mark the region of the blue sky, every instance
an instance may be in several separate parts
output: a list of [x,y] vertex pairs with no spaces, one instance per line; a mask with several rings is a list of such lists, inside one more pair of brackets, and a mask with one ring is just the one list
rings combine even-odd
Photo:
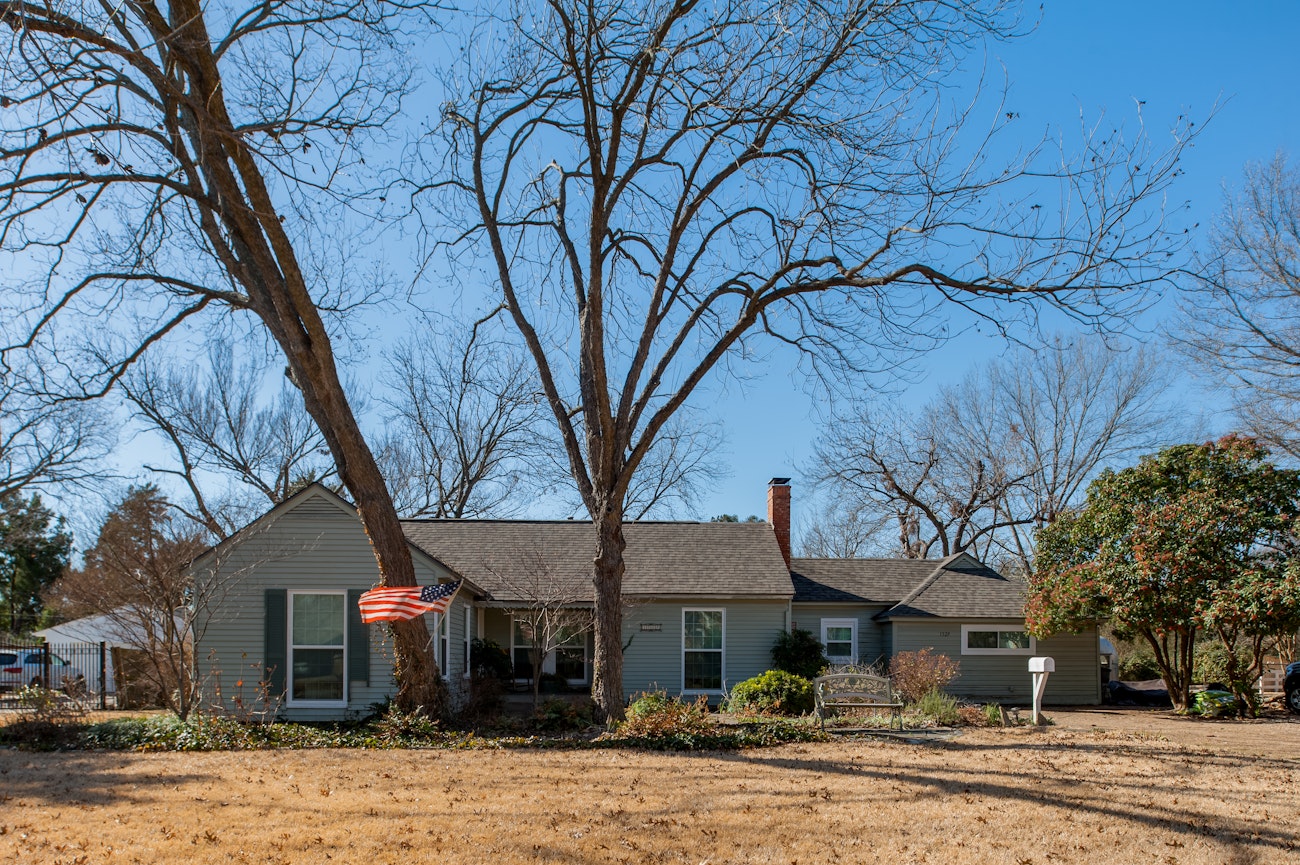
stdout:
[[[1246,162],[1270,159],[1278,149],[1300,155],[1300,113],[1293,87],[1300,78],[1300,54],[1293,46],[1300,33],[1300,3],[1268,2],[1229,5],[1194,2],[1091,0],[1087,2],[1048,2],[1040,14],[1032,3],[1025,14],[1040,17],[1030,33],[1014,41],[990,45],[983,70],[971,63],[972,82],[982,72],[993,87],[1001,85],[1004,66],[1010,91],[1005,110],[1017,112],[1024,144],[1031,144],[1050,130],[1077,131],[1081,116],[1094,121],[1102,112],[1131,128],[1139,102],[1149,132],[1159,140],[1183,113],[1203,122],[1214,113],[1184,162],[1185,173],[1174,190],[1171,205],[1187,204],[1187,221],[1208,225],[1221,206],[1223,185],[1236,183]],[[766,480],[774,475],[794,477],[794,519],[797,525],[814,507],[803,474],[817,433],[819,398],[791,368],[791,357],[774,350],[767,364],[744,381],[715,379],[695,403],[714,408],[726,431],[727,449],[718,460],[731,473],[701,504],[701,516],[764,514]],[[968,332],[918,361],[908,385],[908,398],[923,403],[938,386],[960,379],[973,365],[995,357],[1008,348],[1003,340],[987,334]],[[1188,379],[1178,395],[1190,414],[1207,417],[1200,425],[1207,435],[1225,431],[1231,419],[1214,414],[1220,400]],[[346,354],[364,366],[350,371],[363,377],[375,370],[376,339],[389,328],[391,312],[361,325],[366,347]],[[119,455],[122,471],[131,476],[157,447],[141,437],[124,443]],[[1173,307],[1168,298],[1134,325],[1134,339],[1147,342]],[[387,252],[390,258],[400,258],[400,242]],[[534,516],[564,516],[543,509]]]
[[[1213,114],[1186,159],[1170,204],[1187,203],[1189,220],[1207,226],[1221,207],[1223,186],[1236,183],[1246,162],[1268,160],[1280,149],[1300,158],[1300,103],[1294,87],[1300,80],[1300,4],[1288,2],[1222,3],[1091,0],[1087,2],[1046,2],[1037,28],[1021,39],[989,46],[989,69],[999,76],[998,64],[1005,66],[1010,88],[1007,109],[1019,112],[1027,141],[1050,129],[1077,130],[1080,114],[1093,119],[1101,112],[1131,124],[1138,101],[1149,132],[1161,136],[1184,112],[1201,122]],[[766,480],[774,475],[794,477],[793,518],[797,524],[811,505],[799,472],[808,460],[817,430],[815,401],[775,357],[770,371],[759,380],[728,388],[729,397],[720,407],[728,432],[731,475],[702,506],[706,513],[764,513]],[[969,332],[923,360],[909,392],[921,402],[939,385],[961,378],[972,364],[995,357],[1007,347],[1000,339]],[[1224,432],[1231,419],[1215,414],[1219,400],[1189,381],[1177,395],[1191,414],[1204,415],[1208,433]],[[1136,324],[1135,339],[1155,340],[1149,333],[1173,310],[1168,297]]]

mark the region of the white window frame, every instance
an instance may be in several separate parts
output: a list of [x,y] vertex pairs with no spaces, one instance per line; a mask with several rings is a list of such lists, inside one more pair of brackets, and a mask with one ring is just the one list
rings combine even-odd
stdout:
[[433,626],[430,630],[435,642],[435,657],[441,676],[445,680],[449,679],[448,661],[450,652],[450,612],[445,613],[433,613]]
[[[319,590],[289,590],[287,594],[288,600],[286,606],[286,647],[287,653],[286,704],[293,707],[312,708],[335,708],[347,706],[349,695],[348,656],[348,634],[347,595],[346,591]],[[341,649],[343,656],[343,697],[339,700],[308,700],[294,699],[294,652],[299,649]],[[343,597],[342,617],[343,621],[343,638],[341,646],[296,644],[294,640],[293,617],[295,597],[300,596],[334,595]]]
[[968,633],[973,632],[1026,632],[1025,625],[1003,624],[970,624],[961,626],[961,655],[970,655],[1030,656],[1037,653],[1036,637],[1029,635],[1029,647],[1024,649],[1014,648],[968,648]]
[[463,607],[463,623],[464,627],[463,640],[463,673],[462,678],[467,679],[471,678],[471,637],[472,607],[467,604]]
[[[726,663],[727,659],[726,644],[726,637],[727,631],[726,624],[727,612],[726,608],[712,607],[683,607],[681,621],[681,674],[682,695],[713,695],[723,693],[726,685],[727,677]],[[685,684],[686,651],[697,652],[717,652],[721,654],[720,673],[720,687],[716,689],[686,689]],[[687,649],[685,644],[686,634],[685,619],[689,612],[721,613],[721,649]]]
[[828,643],[827,632],[829,628],[846,627],[851,628],[851,637],[850,642],[851,652],[849,656],[831,656],[827,650],[826,654],[827,660],[833,663],[857,664],[858,634],[858,620],[854,618],[822,618],[820,622],[822,647],[825,652]]

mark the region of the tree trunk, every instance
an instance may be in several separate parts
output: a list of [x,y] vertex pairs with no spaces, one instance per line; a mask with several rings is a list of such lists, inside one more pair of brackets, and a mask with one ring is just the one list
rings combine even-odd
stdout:
[[1194,632],[1186,633],[1176,631],[1172,633],[1173,645],[1169,645],[1169,635],[1159,636],[1151,631],[1145,630],[1141,633],[1151,647],[1175,711],[1186,712],[1190,705],[1190,688],[1192,673],[1192,652],[1194,645]]
[[624,558],[625,542],[621,512],[606,509],[595,522],[597,534],[597,548],[594,563],[595,598],[595,620],[592,695],[599,712],[607,722],[620,721],[624,718],[622,632],[623,609],[622,586],[625,569]]

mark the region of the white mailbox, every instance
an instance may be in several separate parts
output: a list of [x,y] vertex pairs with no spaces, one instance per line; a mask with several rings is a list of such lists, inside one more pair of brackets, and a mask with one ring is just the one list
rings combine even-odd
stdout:
[[1054,659],[1050,657],[1031,657],[1028,662],[1028,670],[1032,674],[1033,686],[1033,696],[1032,717],[1033,725],[1038,726],[1041,722],[1041,711],[1042,701],[1045,691],[1048,675],[1055,671]]

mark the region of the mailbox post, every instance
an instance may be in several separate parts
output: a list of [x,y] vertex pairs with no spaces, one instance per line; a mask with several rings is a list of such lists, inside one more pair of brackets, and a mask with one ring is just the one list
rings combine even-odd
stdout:
[[1045,691],[1048,675],[1055,671],[1054,659],[1050,657],[1031,657],[1028,662],[1028,667],[1033,679],[1033,692],[1032,723],[1037,727],[1040,723],[1042,700]]

